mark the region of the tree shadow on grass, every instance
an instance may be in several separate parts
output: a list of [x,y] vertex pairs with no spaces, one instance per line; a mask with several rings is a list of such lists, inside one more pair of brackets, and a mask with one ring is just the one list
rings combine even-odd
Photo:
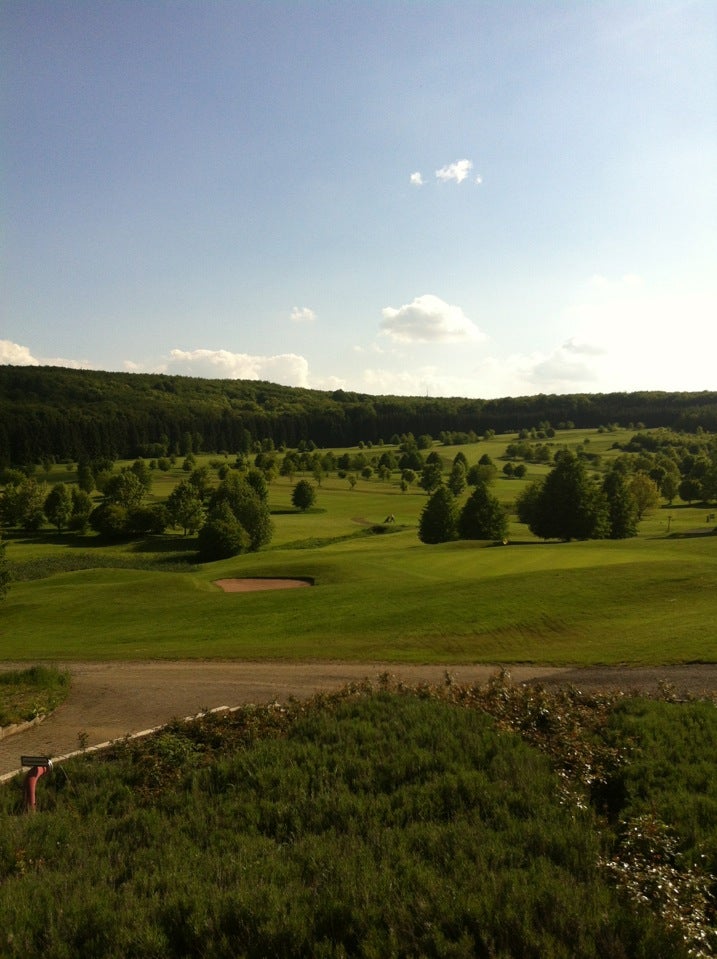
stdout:
[[160,553],[165,554],[174,553],[182,555],[189,552],[196,553],[198,549],[197,538],[186,536],[150,536],[130,542],[132,552],[137,553]]

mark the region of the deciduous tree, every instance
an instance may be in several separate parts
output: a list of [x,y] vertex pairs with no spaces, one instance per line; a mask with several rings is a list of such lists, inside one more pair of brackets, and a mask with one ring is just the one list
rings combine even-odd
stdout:
[[420,485],[426,492],[431,493],[438,488],[442,481],[442,470],[440,465],[436,463],[426,463],[421,474]]
[[638,513],[637,504],[629,484],[620,470],[612,470],[606,476],[602,485],[607,501],[610,531],[609,536],[614,539],[619,539],[631,537],[637,535]]
[[221,503],[226,502],[240,524],[249,536],[251,551],[257,550],[271,540],[272,527],[268,503],[260,497],[255,488],[247,481],[233,473],[221,482],[212,496],[210,507],[211,512]]
[[231,557],[249,549],[251,544],[250,536],[235,515],[227,501],[220,501],[212,508],[206,522],[199,531],[198,540],[200,558],[204,561],[213,561]]
[[632,478],[630,482],[630,489],[635,501],[637,510],[637,519],[641,520],[646,512],[656,508],[660,502],[660,494],[656,483],[645,472],[638,472]]
[[127,509],[137,506],[141,503],[145,489],[139,477],[131,469],[125,468],[121,472],[110,477],[104,485],[103,493],[105,502],[120,505]]
[[202,527],[206,519],[206,511],[197,489],[191,482],[182,481],[172,490],[166,501],[166,506],[169,523],[173,526],[178,526],[182,528],[185,536],[192,534]]
[[293,490],[292,495],[292,504],[302,511],[306,511],[314,504],[316,497],[315,488],[306,478],[298,481]]
[[78,487],[72,487],[71,493],[72,507],[69,523],[69,528],[76,532],[85,533],[89,524],[89,518],[93,508],[90,494]]
[[64,483],[59,483],[54,485],[44,501],[44,512],[49,522],[57,528],[58,532],[67,527],[72,513],[72,499],[70,491]]

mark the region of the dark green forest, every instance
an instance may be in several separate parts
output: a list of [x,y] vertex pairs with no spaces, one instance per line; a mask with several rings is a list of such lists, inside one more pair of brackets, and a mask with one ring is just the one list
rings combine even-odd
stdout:
[[282,386],[263,381],[215,380],[155,374],[137,374],[45,367],[0,366],[0,468],[38,462],[47,457],[61,459],[150,456],[173,452],[250,452],[257,441],[271,440],[275,446],[295,447],[308,440],[320,447],[351,446],[361,442],[379,443],[408,432],[460,442],[491,430],[501,434],[548,423],[555,427],[597,428],[611,424],[640,427],[668,427],[678,431],[717,430],[717,392],[620,392],[605,394],[539,395],[486,399],[375,396],[340,390],[330,392]]

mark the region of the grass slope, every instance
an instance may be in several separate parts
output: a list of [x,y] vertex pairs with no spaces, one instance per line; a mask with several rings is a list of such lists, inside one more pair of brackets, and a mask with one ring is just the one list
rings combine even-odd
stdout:
[[[312,549],[276,548],[181,573],[134,569],[82,570],[14,584],[3,606],[0,657],[21,660],[80,658],[102,659],[155,657],[330,658],[444,662],[647,663],[716,660],[713,626],[717,580],[717,541],[713,538],[636,540],[561,544],[527,544],[488,548],[482,544],[458,543],[427,547],[418,542],[413,529],[385,535],[365,535]],[[314,578],[314,589],[253,594],[223,594],[211,581],[232,576],[299,576]]]

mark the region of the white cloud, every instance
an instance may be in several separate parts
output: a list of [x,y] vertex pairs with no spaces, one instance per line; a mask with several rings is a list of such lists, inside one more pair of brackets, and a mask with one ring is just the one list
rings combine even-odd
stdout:
[[383,319],[381,326],[383,332],[397,342],[409,343],[446,342],[484,339],[484,336],[475,324],[465,315],[460,307],[449,304],[433,294],[427,294],[416,297],[413,301],[398,308],[386,307],[382,310]]
[[81,369],[89,368],[87,361],[80,361],[63,358],[37,358],[32,355],[28,347],[6,340],[0,340],[0,364],[24,366],[56,366],[68,368]]
[[291,321],[295,323],[313,323],[316,319],[316,315],[314,311],[307,307],[300,308],[295,306],[292,310],[290,317]]
[[365,369],[362,374],[361,381],[361,390],[374,395],[395,395],[406,396],[441,395],[441,378],[437,369],[431,366],[417,368],[409,371],[405,370],[399,371],[384,369]]
[[425,181],[423,179],[422,175],[418,170],[410,175],[410,183],[416,186],[420,186],[424,185]]
[[538,386],[547,384],[555,390],[559,385],[564,387],[570,384],[585,384],[596,380],[597,376],[596,371],[587,363],[576,360],[564,346],[554,351],[551,355],[535,364],[532,369],[528,371],[528,380]]
[[12,342],[7,340],[0,340],[0,363],[9,365],[28,366],[35,366],[40,365],[40,361],[33,357],[30,352],[29,348]]
[[479,174],[476,176],[474,181],[476,185],[481,185],[483,182],[483,176]]
[[[601,392],[648,390],[692,390],[715,389],[714,357],[717,353],[717,294],[710,290],[681,292],[654,289],[642,278],[633,273],[616,279],[595,275],[582,284],[561,314],[561,324],[571,333],[561,345],[543,354],[522,358],[522,371],[528,383],[542,391]],[[685,328],[689,329],[690,336],[682,335]]]
[[472,161],[466,159],[462,159],[436,170],[435,175],[438,180],[442,182],[447,182],[454,181],[459,184],[465,180],[469,175],[473,167]]
[[172,349],[169,355],[169,361],[164,365],[163,372],[209,378],[218,378],[260,380],[266,380],[289,386],[307,387],[308,383],[308,362],[304,357],[294,354],[281,354],[270,356],[259,356],[220,350],[198,349],[187,351]]

